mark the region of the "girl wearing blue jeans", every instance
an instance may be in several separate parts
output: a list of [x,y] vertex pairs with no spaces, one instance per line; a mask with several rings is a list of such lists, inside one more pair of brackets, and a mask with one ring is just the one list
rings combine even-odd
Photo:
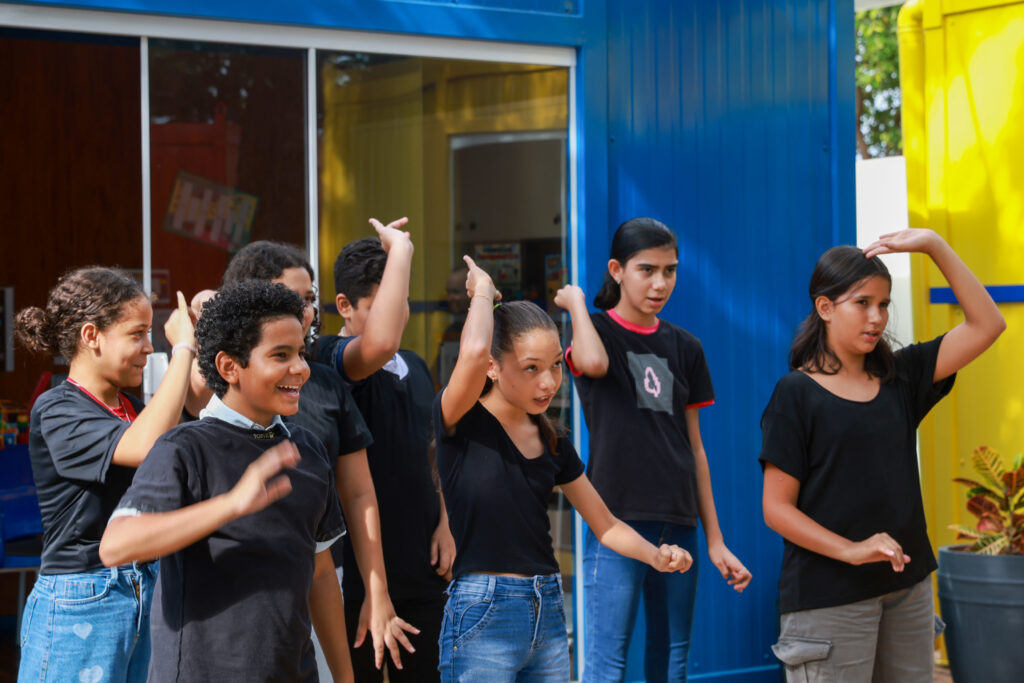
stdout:
[[178,292],[178,306],[163,327],[173,347],[171,362],[158,391],[147,407],[122,389],[139,386],[148,356],[154,350],[148,337],[153,315],[150,301],[132,277],[108,268],[88,267],[65,274],[49,294],[46,308],[30,307],[19,312],[15,328],[19,339],[29,350],[57,354],[71,361],[67,381],[42,394],[31,409],[30,454],[44,529],[40,574],[28,599],[21,628],[19,681],[146,681],[149,653],[149,612],[157,570],[155,562],[105,568],[99,558],[99,542],[111,513],[131,482],[135,470],[158,437],[179,422],[195,349],[193,327],[183,296]]
[[612,515],[583,473],[583,465],[568,439],[558,433],[544,413],[561,384],[562,352],[556,327],[548,315],[531,302],[515,302],[493,307],[499,296],[489,276],[465,256],[470,307],[462,333],[458,359],[449,382],[436,399],[433,407],[437,465],[457,551],[439,643],[441,680],[451,682],[569,681],[570,666],[561,581],[551,542],[547,505],[554,486],[559,486],[602,543],[661,572],[687,571],[691,563],[690,554],[675,545],[650,543]]
[[[714,393],[700,340],[681,328],[657,318],[675,287],[678,252],[675,236],[665,225],[651,218],[635,218],[619,226],[614,236],[604,284],[593,303],[604,312],[589,314],[582,289],[569,284],[558,292],[554,302],[572,315],[573,342],[565,356],[574,375],[591,438],[588,476],[611,512],[651,543],[672,543],[697,555],[697,520],[703,523],[711,562],[737,591],[742,592],[752,575],[725,545],[717,519],[707,458],[700,437],[698,409],[714,402]],[[646,628],[645,681],[686,681],[686,668],[696,593],[697,571],[673,575],[651,572],[643,563],[601,545],[590,528],[585,539],[584,574],[584,611],[585,617],[583,682],[623,681],[629,643],[641,597],[644,601]]]

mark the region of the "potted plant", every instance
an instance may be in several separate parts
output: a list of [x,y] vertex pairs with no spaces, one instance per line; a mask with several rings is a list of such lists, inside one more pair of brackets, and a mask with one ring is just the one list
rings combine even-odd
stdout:
[[939,549],[938,589],[942,615],[947,625],[945,636],[952,677],[958,683],[1012,681],[1024,680],[1024,455],[1017,455],[1011,468],[1007,468],[1000,454],[986,446],[980,446],[970,455],[976,478],[955,478],[956,482],[968,486],[966,508],[977,520],[976,526],[950,525],[960,539],[971,541],[969,545],[946,546]]

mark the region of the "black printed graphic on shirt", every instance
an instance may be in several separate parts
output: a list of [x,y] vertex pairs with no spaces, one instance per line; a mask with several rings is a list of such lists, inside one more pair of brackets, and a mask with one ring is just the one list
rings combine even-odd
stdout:
[[627,358],[630,371],[635,383],[637,396],[637,408],[673,413],[673,376],[669,368],[667,360],[653,354],[638,354],[627,350]]

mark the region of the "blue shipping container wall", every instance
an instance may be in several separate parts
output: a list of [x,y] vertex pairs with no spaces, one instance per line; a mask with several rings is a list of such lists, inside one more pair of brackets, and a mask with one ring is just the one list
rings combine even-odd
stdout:
[[[717,405],[701,411],[702,432],[711,463],[718,511],[728,544],[753,572],[756,579],[744,595],[735,595],[706,561],[702,565],[690,671],[693,677],[733,681],[778,680],[777,664],[769,651],[777,629],[776,598],[782,541],[763,525],[760,507],[759,417],[776,380],[786,371],[786,352],[795,327],[810,310],[805,288],[815,260],[828,246],[854,240],[853,0],[309,0],[287,3],[264,0],[98,0],[91,2],[37,2],[29,4],[489,40],[570,46],[577,49],[579,271],[582,284],[591,295],[600,284],[614,226],[636,214],[665,220],[680,236],[679,284],[664,317],[693,331],[704,343],[716,387]],[[631,678],[642,680],[641,638],[636,638],[630,664]]]

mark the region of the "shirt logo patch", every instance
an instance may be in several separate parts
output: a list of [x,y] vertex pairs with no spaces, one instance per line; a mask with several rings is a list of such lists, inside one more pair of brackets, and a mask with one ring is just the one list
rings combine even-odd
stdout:
[[628,366],[635,385],[638,408],[664,412],[673,414],[673,376],[669,368],[667,360],[653,354],[639,354],[627,351]]

